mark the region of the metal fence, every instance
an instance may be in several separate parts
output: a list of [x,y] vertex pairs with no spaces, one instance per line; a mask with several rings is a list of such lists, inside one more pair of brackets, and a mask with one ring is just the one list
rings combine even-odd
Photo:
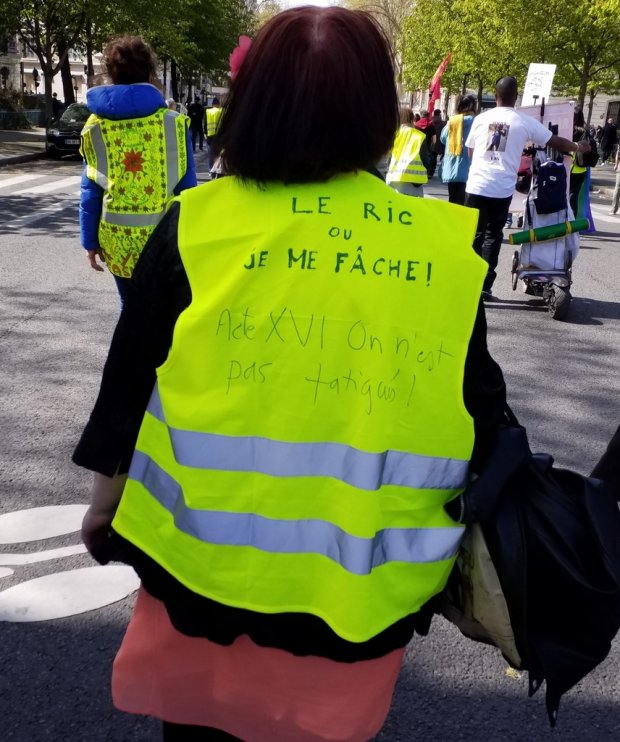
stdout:
[[0,129],[18,129],[25,128],[29,125],[34,126],[45,126],[45,110],[34,110],[12,111],[0,110]]

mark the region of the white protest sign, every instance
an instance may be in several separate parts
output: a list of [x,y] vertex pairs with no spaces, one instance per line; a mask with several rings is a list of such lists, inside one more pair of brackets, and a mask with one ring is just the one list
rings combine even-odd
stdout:
[[550,64],[530,63],[526,82],[524,87],[521,106],[540,105],[543,100],[547,103],[550,97],[553,80],[556,69],[556,64]]

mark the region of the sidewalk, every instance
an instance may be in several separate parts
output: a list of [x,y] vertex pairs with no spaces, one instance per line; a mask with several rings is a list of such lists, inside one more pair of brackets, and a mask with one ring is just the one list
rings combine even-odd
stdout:
[[[591,179],[592,195],[596,195],[601,197],[606,200],[610,200],[612,196],[615,185],[615,172],[612,165],[601,166],[600,164],[591,170]],[[601,193],[594,193],[598,190]]]
[[45,129],[39,127],[28,130],[0,130],[0,167],[4,165],[26,162],[45,156]]

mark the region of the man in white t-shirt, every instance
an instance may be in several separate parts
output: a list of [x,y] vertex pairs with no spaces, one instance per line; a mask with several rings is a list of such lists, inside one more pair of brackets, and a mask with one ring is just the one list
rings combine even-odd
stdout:
[[465,144],[472,159],[466,186],[466,198],[465,205],[479,210],[479,219],[473,246],[475,251],[488,262],[489,268],[483,287],[483,298],[489,299],[496,274],[495,270],[503,237],[503,227],[506,222],[517,177],[517,173],[524,147],[529,142],[539,146],[549,146],[561,152],[588,151],[589,147],[586,142],[576,143],[556,135],[532,117],[518,112],[514,108],[518,95],[517,80],[513,77],[504,77],[497,82],[495,94],[497,106],[482,113],[475,118]]

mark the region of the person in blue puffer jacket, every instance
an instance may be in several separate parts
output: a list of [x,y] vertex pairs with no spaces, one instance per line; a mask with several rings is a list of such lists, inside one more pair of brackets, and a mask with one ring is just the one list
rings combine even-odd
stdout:
[[196,185],[196,176],[187,117],[169,110],[157,85],[155,57],[147,43],[140,37],[124,36],[111,41],[103,53],[103,64],[112,84],[89,89],[86,102],[91,114],[82,132],[82,153],[84,160],[79,214],[81,243],[94,270],[103,272],[102,261],[114,276],[123,306],[129,281],[136,263],[151,233],[164,214],[170,201],[183,190]]

